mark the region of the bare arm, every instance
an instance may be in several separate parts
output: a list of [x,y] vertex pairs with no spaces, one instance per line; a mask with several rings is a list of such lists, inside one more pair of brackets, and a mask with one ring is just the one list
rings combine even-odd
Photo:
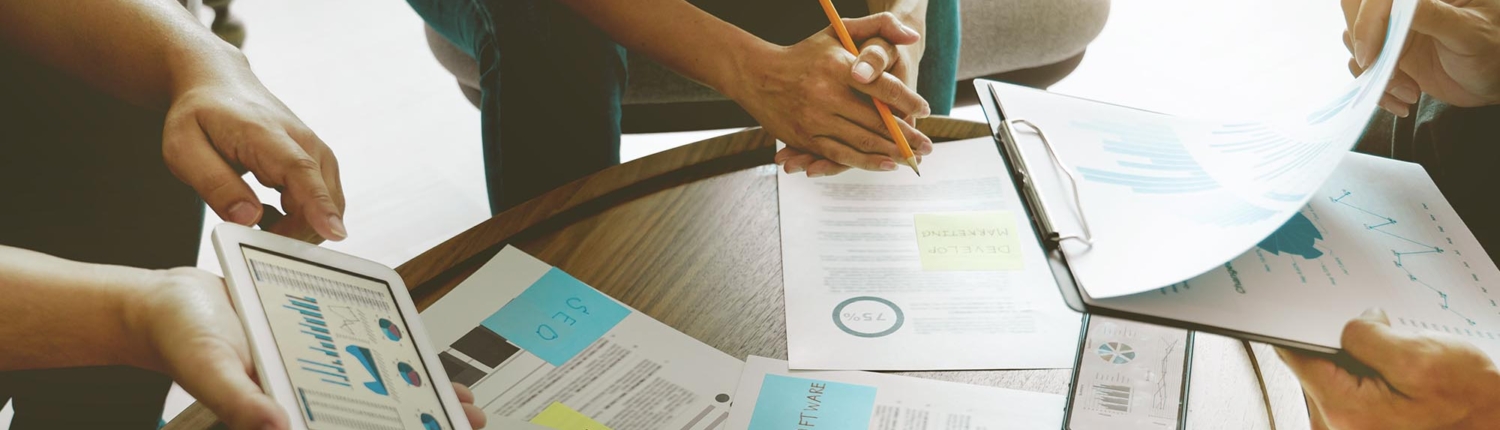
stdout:
[[237,49],[220,40],[173,0],[0,0],[0,44],[78,77],[107,92],[135,104],[165,109],[173,96],[188,90],[204,79],[215,76],[248,74],[248,67]]
[[[683,0],[561,0],[627,48],[646,55],[685,76],[708,85],[740,104],[774,136],[799,150],[831,160],[819,169],[808,169],[810,175],[833,174],[853,166],[868,170],[897,170],[893,156],[900,154],[871,103],[861,95],[881,99],[904,117],[925,115],[930,110],[925,101],[893,74],[857,82],[848,73],[856,58],[843,50],[833,33],[826,29],[791,47],[773,45],[717,18]],[[921,37],[892,14],[880,14],[844,22],[857,42],[877,37],[901,45],[917,43]],[[903,121],[903,132],[918,155],[931,152],[931,140]]]
[[83,264],[24,250],[0,246],[0,292],[6,299],[0,301],[0,338],[7,346],[0,349],[0,370],[110,365],[127,365],[149,367],[147,349],[127,327],[127,298],[146,290],[154,275],[151,271],[115,266]]
[[614,40],[629,49],[645,54],[663,65],[688,77],[711,87],[734,98],[733,76],[752,62],[752,58],[768,54],[775,46],[682,0],[641,0],[623,1],[601,0],[561,0],[568,6],[612,36]]
[[0,0],[0,49],[17,51],[75,76],[108,93],[132,103],[167,112],[162,151],[166,164],[177,177],[192,187],[222,219],[244,225],[255,225],[262,216],[262,204],[241,176],[247,169],[264,185],[282,190],[282,210],[289,214],[269,230],[288,236],[309,241],[340,240],[347,236],[343,222],[343,198],[336,159],[327,146],[257,80],[241,52],[216,37],[173,0]]

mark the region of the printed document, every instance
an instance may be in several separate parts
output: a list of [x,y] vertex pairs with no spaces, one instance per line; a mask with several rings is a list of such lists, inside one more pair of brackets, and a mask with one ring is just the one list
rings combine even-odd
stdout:
[[937,144],[934,153],[923,158],[923,177],[904,172],[850,171],[836,176],[816,178],[780,173],[778,177],[789,356],[792,368],[831,370],[905,370],[1070,368],[1073,363],[1081,316],[1064,305],[1034,232],[993,140],[989,137]]
[[915,430],[938,429],[1028,430],[1061,428],[1065,398],[1056,395],[858,371],[789,371],[786,362],[752,355],[745,365],[726,430],[772,430],[795,429],[844,430]]
[[[1387,42],[1375,63],[1350,85],[1320,102],[1267,119],[1206,120],[1168,116],[1003,84],[992,84],[1000,111],[1007,120],[1024,119],[1039,127],[1057,154],[1053,158],[1036,132],[1025,126],[1010,127],[1026,166],[1037,183],[1046,213],[1063,236],[1083,233],[1082,219],[1095,239],[1092,244],[1070,239],[1061,243],[1078,284],[1094,298],[1116,297],[1151,290],[1192,278],[1240,255],[1288,221],[1309,202],[1363,132],[1394,70],[1411,22],[1416,0],[1395,0],[1392,6]],[[1076,174],[1078,193],[1074,193],[1056,166],[1058,161]]]
[[1457,336],[1487,352],[1492,359],[1500,358],[1500,272],[1420,165],[1351,153],[1306,207],[1250,251],[1199,277],[1146,293],[1091,301],[1092,305],[1257,334],[1336,349],[1345,323],[1370,308],[1384,308],[1394,327]]
[[513,247],[507,247],[452,291],[421,314],[435,344],[443,351],[438,355],[451,380],[468,385],[475,394],[476,402],[494,422],[521,421],[553,428],[599,424],[613,430],[702,430],[720,428],[726,419],[742,362],[648,317]]

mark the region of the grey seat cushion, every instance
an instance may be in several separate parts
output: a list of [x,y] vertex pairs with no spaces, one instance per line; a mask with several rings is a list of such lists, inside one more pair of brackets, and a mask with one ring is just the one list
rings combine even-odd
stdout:
[[[966,0],[961,3],[962,25],[962,44],[958,78],[962,80],[1053,64],[1081,53],[1103,28],[1109,12],[1109,0]],[[678,75],[646,57],[632,53],[628,57],[629,82],[624,99],[625,105],[723,100],[723,96],[704,86]],[[441,64],[453,74],[467,95],[477,104],[478,66],[474,59],[454,46],[431,28],[427,28],[427,39],[434,54]]]

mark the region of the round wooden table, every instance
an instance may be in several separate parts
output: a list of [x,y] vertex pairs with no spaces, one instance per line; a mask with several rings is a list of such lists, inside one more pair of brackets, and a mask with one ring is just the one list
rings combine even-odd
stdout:
[[[398,267],[420,309],[425,309],[465,279],[505,245],[513,245],[675,329],[740,359],[753,355],[785,359],[787,354],[780,243],[774,139],[759,127],[680,147],[613,167],[564,186],[493,217]],[[1271,428],[1250,357],[1238,340],[1199,334],[1194,361],[1187,428],[1230,429]],[[911,376],[1058,394],[1066,394],[1071,370],[904,372]],[[1299,386],[1267,346],[1255,347],[1280,428],[1307,428],[1307,417]],[[982,123],[935,117],[919,121],[919,129],[937,141],[988,136],[988,127]],[[202,428],[213,416],[196,404],[173,422],[172,428]]]

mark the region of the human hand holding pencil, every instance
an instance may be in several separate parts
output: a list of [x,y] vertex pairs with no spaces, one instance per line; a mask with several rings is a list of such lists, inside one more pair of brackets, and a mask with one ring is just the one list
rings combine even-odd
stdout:
[[[831,72],[841,74],[846,87],[823,89],[847,95],[825,95],[809,91],[800,98],[811,103],[826,103],[830,100],[861,100],[858,95],[868,95],[861,102],[866,107],[863,112],[841,112],[838,117],[819,121],[818,127],[844,131],[835,135],[818,134],[797,142],[800,132],[796,124],[779,124],[775,121],[761,121],[771,133],[789,144],[776,154],[775,161],[788,173],[806,172],[811,177],[839,174],[851,168],[870,170],[896,170],[899,162],[915,167],[919,156],[929,154],[932,149],[931,140],[911,126],[913,119],[930,114],[928,103],[899,78],[889,73],[881,73],[875,79],[859,79],[854,70],[858,54],[854,49],[854,40],[878,37],[898,46],[919,43],[921,36],[887,12],[857,19],[840,20],[829,2],[824,8],[837,24],[788,49],[793,50],[816,47],[828,51],[807,58],[815,64],[811,69],[816,72],[825,72],[834,65],[840,68]],[[872,100],[882,103],[875,109],[868,109]],[[831,55],[843,61],[837,63],[826,60]]]

